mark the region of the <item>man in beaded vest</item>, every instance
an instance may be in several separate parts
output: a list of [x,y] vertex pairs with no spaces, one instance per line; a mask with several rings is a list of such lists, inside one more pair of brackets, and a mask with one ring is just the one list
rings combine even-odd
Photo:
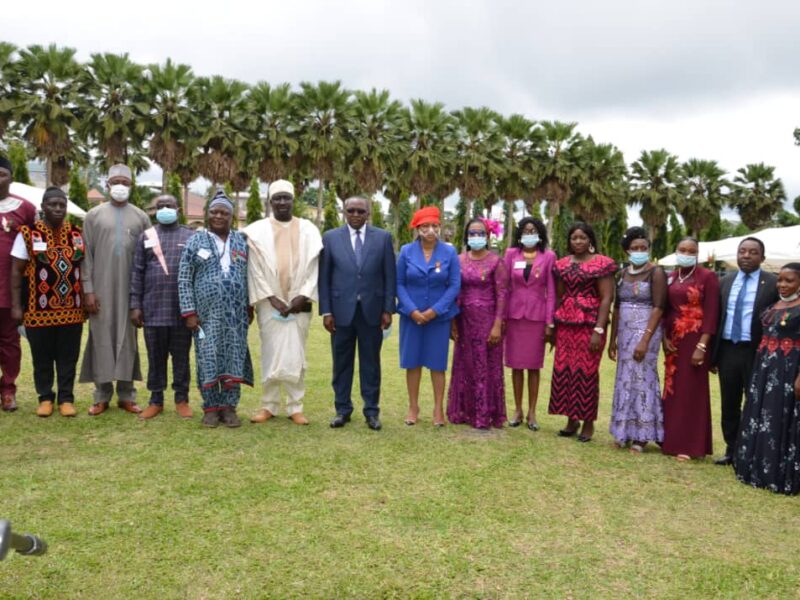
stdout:
[[20,337],[13,319],[10,314],[11,308],[11,294],[10,287],[12,264],[10,251],[21,225],[33,226],[36,214],[36,210],[33,204],[10,193],[13,169],[9,160],[0,156],[0,372],[0,406],[3,411],[11,412],[17,409],[15,396],[16,392],[15,382],[20,370],[21,356]]
[[21,225],[11,253],[13,260],[11,283],[12,293],[12,317],[15,323],[23,323],[33,359],[34,381],[39,401],[37,413],[40,417],[49,417],[53,411],[56,395],[53,390],[54,368],[57,375],[58,402],[60,415],[67,417],[75,416],[73,387],[80,346],[84,316],[81,293],[80,268],[84,255],[84,243],[80,228],[65,221],[67,209],[67,199],[65,193],[57,187],[50,187],[45,191],[42,202],[43,220],[38,220],[31,226]]

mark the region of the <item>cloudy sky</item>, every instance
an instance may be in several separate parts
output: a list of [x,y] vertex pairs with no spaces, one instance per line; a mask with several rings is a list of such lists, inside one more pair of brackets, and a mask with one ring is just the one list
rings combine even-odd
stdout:
[[800,53],[797,48],[800,25],[800,3],[796,0],[673,0],[669,2],[650,0],[475,1],[301,0],[280,3],[233,0],[207,4],[143,0],[134,3],[80,2],[68,4],[46,0],[32,4],[14,3],[4,7],[0,38],[18,45],[54,42],[76,48],[82,60],[94,52],[128,52],[137,63],[161,62],[168,57],[191,65],[198,75],[218,74],[247,81],[292,82],[341,79],[351,89],[386,88],[398,99],[422,98],[444,102],[450,108],[485,105],[505,114],[521,113],[531,118],[577,121],[582,132],[619,146],[630,164],[642,150],[664,147],[684,160],[693,157],[717,160],[729,173],[753,161],[774,165],[790,200],[800,194],[800,147],[794,146],[792,132],[800,123]]

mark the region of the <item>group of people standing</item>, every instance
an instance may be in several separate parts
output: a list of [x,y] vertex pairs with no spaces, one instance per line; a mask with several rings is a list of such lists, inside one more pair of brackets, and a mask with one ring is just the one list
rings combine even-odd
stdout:
[[[800,493],[799,425],[800,265],[787,264],[777,277],[760,269],[765,248],[758,238],[747,238],[739,244],[738,271],[722,278],[698,265],[699,243],[688,237],[676,246],[678,267],[668,275],[650,260],[650,242],[643,228],[629,228],[621,244],[630,259],[620,272],[614,260],[599,253],[593,228],[577,222],[568,231],[568,255],[557,260],[540,219],[523,217],[503,258],[488,249],[494,222],[476,217],[465,225],[462,254],[440,239],[441,214],[434,205],[417,210],[410,224],[417,237],[395,256],[390,234],[369,224],[370,203],[358,196],[344,201],[345,225],[321,236],[312,222],[293,216],[294,189],[290,181],[273,181],[267,196],[271,215],[238,231],[232,228],[234,205],[221,190],[207,205],[207,228],[196,232],[180,225],[178,200],[167,195],[156,198],[155,226],[144,212],[128,203],[132,173],[122,164],[108,171],[109,202],[89,210],[82,229],[66,221],[67,198],[58,187],[45,190],[40,221],[30,204],[9,194],[11,164],[0,158],[0,267],[9,285],[0,296],[0,400],[4,411],[16,410],[14,381],[19,371],[20,348],[16,325],[22,323],[31,348],[39,416],[75,416],[73,387],[84,318],[89,317],[89,333],[79,380],[96,385],[90,416],[104,414],[116,390],[118,407],[149,420],[163,411],[170,358],[176,413],[189,419],[190,348],[194,344],[204,426],[237,427],[240,386],[255,383],[247,336],[254,318],[260,330],[262,408],[249,419],[262,424],[279,415],[283,391],[287,416],[297,425],[309,424],[303,412],[306,344],[314,302],[330,335],[333,360],[334,428],[346,426],[354,410],[351,394],[357,350],[364,420],[370,429],[380,430],[381,346],[399,312],[400,366],[406,370],[408,409],[404,424],[414,426],[420,419],[420,390],[423,368],[431,371],[434,427],[461,422],[480,429],[525,425],[533,432],[540,430],[536,414],[542,368],[548,342],[555,352],[548,412],[568,418],[558,435],[591,442],[599,405],[599,369],[604,348],[617,365],[610,429],[617,446],[640,454],[651,441],[682,462],[712,453],[709,371],[719,372],[722,396],[722,428],[727,450],[717,464],[733,465],[741,481],[787,493]],[[133,381],[141,379],[136,328],[143,328],[148,357],[149,405],[139,408]],[[506,415],[504,366],[512,370],[514,415]],[[451,339],[454,347],[446,406],[446,377]],[[663,389],[659,382],[658,363],[661,348],[665,355]],[[527,412],[522,407],[527,373]]]

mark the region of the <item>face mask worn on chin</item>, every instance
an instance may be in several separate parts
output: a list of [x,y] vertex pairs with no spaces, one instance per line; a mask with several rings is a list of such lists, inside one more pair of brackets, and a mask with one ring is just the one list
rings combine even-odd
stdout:
[[678,254],[676,256],[676,261],[678,266],[686,268],[696,266],[697,262],[697,257],[692,255]]
[[468,246],[473,250],[480,250],[485,248],[487,244],[487,241],[485,237],[474,237],[468,239]]
[[123,184],[115,184],[110,187],[110,195],[113,200],[119,202],[126,202],[129,198],[130,192],[130,188]]
[[178,215],[177,209],[165,207],[157,210],[156,214],[156,218],[159,223],[165,225],[169,225],[173,224],[177,221]]
[[523,246],[527,248],[533,248],[539,243],[540,239],[538,235],[534,234],[526,234],[521,236],[520,240]]
[[641,266],[647,263],[649,259],[649,252],[630,252],[629,255],[630,262],[635,266]]

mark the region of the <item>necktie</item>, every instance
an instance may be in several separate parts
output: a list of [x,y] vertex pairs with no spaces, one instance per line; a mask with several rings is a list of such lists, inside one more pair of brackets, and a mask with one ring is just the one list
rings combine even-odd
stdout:
[[360,267],[362,262],[363,241],[362,241],[360,228],[356,232],[355,249],[354,247],[355,252],[356,260],[358,266]]
[[731,340],[735,343],[740,342],[742,337],[742,321],[744,309],[744,305],[746,294],[746,290],[750,274],[745,272],[742,285],[738,293],[736,300],[731,333]]

